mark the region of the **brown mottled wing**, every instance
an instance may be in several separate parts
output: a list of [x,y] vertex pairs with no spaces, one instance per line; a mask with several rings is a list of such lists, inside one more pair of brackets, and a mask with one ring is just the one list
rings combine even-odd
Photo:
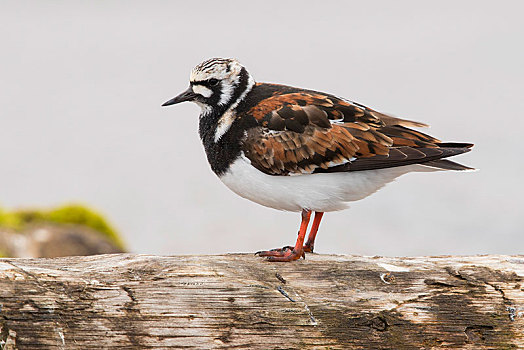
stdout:
[[259,126],[249,129],[243,145],[244,154],[257,169],[272,175],[283,175],[320,172],[354,171],[392,167],[435,160],[463,152],[444,150],[439,145],[440,141],[430,136],[408,128],[408,126],[427,126],[424,124],[405,120],[382,114],[364,106],[343,100],[330,95],[303,90],[279,94],[278,92],[260,102],[246,113],[255,118]]
[[347,129],[339,126],[334,126],[328,129],[307,125],[301,133],[287,130],[277,131],[270,131],[266,128],[260,127],[253,128],[248,131],[243,150],[247,158],[251,160],[251,164],[263,172],[273,175],[283,175],[305,173],[313,173],[317,168],[327,169],[331,166],[342,164],[353,157],[359,149],[355,139]]

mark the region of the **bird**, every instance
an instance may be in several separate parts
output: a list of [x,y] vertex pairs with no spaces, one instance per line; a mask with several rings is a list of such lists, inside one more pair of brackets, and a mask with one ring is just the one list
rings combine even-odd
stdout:
[[[398,118],[335,95],[318,91],[271,83],[259,83],[236,58],[211,58],[200,63],[191,70],[188,89],[161,105],[168,106],[188,101],[194,102],[201,108],[198,131],[211,169],[228,188],[243,198],[274,209],[301,213],[301,223],[295,245],[255,253],[270,261],[287,262],[299,259],[314,250],[315,239],[324,213],[346,209],[349,203],[367,197],[398,177],[409,172],[429,172],[441,170],[475,170],[470,167],[446,159],[470,151],[472,143],[444,142],[412,128],[428,127],[424,123]],[[306,235],[312,213],[314,217],[307,240]]]

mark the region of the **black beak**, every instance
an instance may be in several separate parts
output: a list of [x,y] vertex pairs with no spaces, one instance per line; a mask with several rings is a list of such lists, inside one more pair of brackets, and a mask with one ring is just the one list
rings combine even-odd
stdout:
[[187,90],[183,92],[174,98],[161,105],[163,106],[167,106],[187,101],[192,101],[198,95],[193,92],[191,85]]

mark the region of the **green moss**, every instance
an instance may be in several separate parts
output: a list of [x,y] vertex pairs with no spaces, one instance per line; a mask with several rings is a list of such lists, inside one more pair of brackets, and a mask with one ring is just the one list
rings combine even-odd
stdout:
[[51,222],[84,225],[102,233],[114,242],[119,248],[124,248],[124,245],[119,235],[107,222],[102,215],[93,210],[81,205],[77,205],[73,204],[54,209],[48,212],[46,216],[47,221]]
[[9,229],[19,230],[22,228],[23,224],[20,217],[15,213],[13,212],[7,212],[0,208],[0,227],[11,228]]
[[124,249],[124,244],[118,233],[110,226],[105,218],[99,213],[83,205],[75,204],[70,204],[46,211],[44,210],[19,210],[8,212],[0,208],[0,227],[4,227],[20,231],[28,224],[35,223],[43,223],[47,222],[61,224],[73,224],[87,226],[103,234],[107,237],[116,245],[120,248]]

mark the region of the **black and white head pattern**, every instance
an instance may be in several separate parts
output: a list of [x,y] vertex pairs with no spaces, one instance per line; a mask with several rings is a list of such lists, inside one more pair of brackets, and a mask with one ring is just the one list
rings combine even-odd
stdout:
[[234,109],[245,96],[253,86],[255,82],[244,67],[235,59],[212,58],[201,63],[192,70],[190,76],[190,82],[192,90],[197,96],[194,101],[201,107],[204,114],[214,111],[221,113],[225,112],[229,109]]

